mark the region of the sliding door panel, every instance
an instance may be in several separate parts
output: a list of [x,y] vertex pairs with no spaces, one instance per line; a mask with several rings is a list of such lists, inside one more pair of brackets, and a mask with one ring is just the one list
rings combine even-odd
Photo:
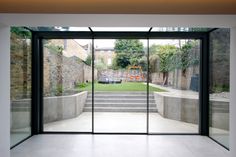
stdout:
[[209,92],[210,90],[209,99],[209,104],[210,108],[209,117],[209,136],[211,137],[229,149],[229,112],[230,106],[229,108],[230,83],[229,85],[230,73],[230,29],[224,29],[218,29],[210,33],[210,57],[209,68],[210,66],[209,73],[210,77],[209,81],[210,85]]
[[92,77],[92,40],[72,39],[53,39],[49,40],[43,40],[43,122],[44,132],[92,132],[92,112],[85,112],[85,107],[87,102],[87,98],[92,89],[91,87]]
[[149,43],[149,69],[150,67],[149,74],[149,133],[198,133],[199,115],[199,80],[200,44],[200,40],[177,40],[159,39],[157,40],[151,39]]
[[31,135],[31,109],[32,105],[31,100],[31,85],[32,81],[31,78],[32,74],[31,69],[32,58],[31,47],[31,32],[27,30],[22,27],[11,27],[11,40],[10,38],[11,45],[10,49],[11,71],[11,99],[11,116],[10,131],[11,139],[10,141],[11,147],[15,145],[25,139]]
[[[146,49],[147,45],[147,40],[129,39],[117,39],[103,40],[95,39],[94,50],[94,57],[95,55],[94,66],[94,133],[146,133],[147,125],[147,90],[146,86],[147,76],[147,53]],[[88,110],[91,110],[91,100],[87,107]]]

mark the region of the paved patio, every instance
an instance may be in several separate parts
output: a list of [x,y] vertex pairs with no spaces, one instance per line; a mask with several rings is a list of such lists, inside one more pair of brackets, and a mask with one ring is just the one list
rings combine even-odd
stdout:
[[[95,132],[139,132],[137,133],[146,132],[146,124],[147,120],[146,113],[112,112],[94,112],[94,126]],[[152,133],[198,133],[198,125],[178,121],[164,118],[157,113],[149,113],[149,132]],[[47,131],[72,131],[70,132],[77,131],[87,132],[91,131],[92,123],[92,112],[84,112],[79,116],[72,119],[65,120],[49,123],[44,125],[44,130]]]

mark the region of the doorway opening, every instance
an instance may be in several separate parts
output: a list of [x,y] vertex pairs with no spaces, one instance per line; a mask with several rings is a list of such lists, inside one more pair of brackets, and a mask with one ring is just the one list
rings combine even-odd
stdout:
[[41,56],[41,84],[43,85],[41,109],[40,117],[42,121],[39,128],[41,132],[48,133],[64,132],[67,133],[118,133],[151,134],[199,134],[200,96],[200,75],[201,57],[203,49],[203,33],[194,33],[189,36],[185,33],[175,33],[171,32],[167,33],[153,32],[149,29],[148,34],[145,32],[108,32],[92,31],[92,33],[82,32],[66,32],[42,31],[36,33],[36,40],[39,40],[39,47],[41,47],[38,52]]

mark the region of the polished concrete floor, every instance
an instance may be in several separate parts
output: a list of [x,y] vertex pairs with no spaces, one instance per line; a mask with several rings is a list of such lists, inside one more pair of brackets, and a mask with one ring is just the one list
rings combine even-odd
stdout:
[[[147,130],[147,113],[123,112],[94,112],[94,132],[118,132],[145,133]],[[164,118],[158,113],[149,113],[149,132],[152,133],[198,133],[198,125]],[[53,131],[80,132],[87,132],[91,131],[92,127],[92,112],[83,112],[81,115],[75,118],[48,123],[44,125],[44,131]]]
[[162,135],[38,135],[34,136],[11,150],[11,157],[80,157],[78,156],[85,157],[229,157],[229,151],[224,148],[213,141],[207,137],[194,135],[190,136],[186,135],[180,136],[170,135],[172,136]]

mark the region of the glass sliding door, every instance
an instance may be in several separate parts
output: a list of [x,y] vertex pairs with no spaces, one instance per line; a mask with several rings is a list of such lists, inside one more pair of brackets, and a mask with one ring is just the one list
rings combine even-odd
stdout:
[[210,33],[210,58],[209,67],[210,65],[209,74],[209,79],[210,87],[209,89],[210,93],[209,98],[210,98],[209,103],[210,108],[209,117],[209,136],[211,137],[229,149],[229,112],[229,97],[230,93],[229,89],[230,69],[229,67],[230,63],[230,29],[222,28],[223,29],[218,29]]
[[32,76],[31,69],[31,65],[32,61],[31,56],[32,55],[31,50],[31,32],[27,30],[22,27],[11,27],[10,50],[10,57],[11,63],[10,67],[11,79],[11,93],[10,91],[11,99],[11,110],[10,137],[10,141],[11,147],[15,145],[25,139],[31,135],[31,109],[32,105],[31,100],[31,81],[32,83],[31,76]]
[[[146,133],[147,131],[147,89],[146,85],[147,77],[147,40],[131,39],[95,39],[94,44],[94,54],[95,58],[94,63],[94,132],[97,133]],[[91,101],[89,101],[86,108],[87,110],[91,111]]]
[[84,108],[87,102],[87,97],[90,97],[92,77],[92,40],[78,39],[53,39],[49,40],[43,40],[43,123],[43,127],[45,132],[92,132],[92,111],[85,111]]
[[[80,132],[103,133],[145,133],[194,134],[199,134],[199,100],[200,78],[200,68],[201,40],[193,39],[96,39],[68,39],[43,39],[43,128],[43,132]],[[82,34],[89,38],[90,34]]]
[[157,39],[150,39],[149,46],[149,93],[149,133],[198,133],[199,115],[199,74],[200,52],[200,40],[187,40],[183,39],[179,40]]

